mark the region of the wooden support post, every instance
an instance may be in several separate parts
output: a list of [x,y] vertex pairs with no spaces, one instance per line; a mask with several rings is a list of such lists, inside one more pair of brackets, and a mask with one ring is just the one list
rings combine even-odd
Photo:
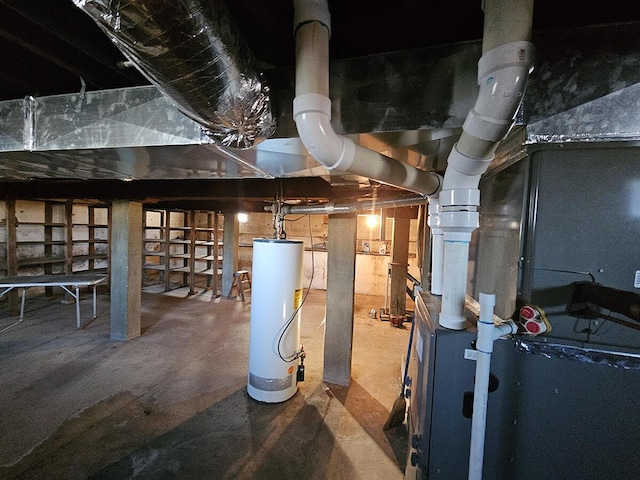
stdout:
[[[17,229],[16,206],[15,200],[6,200],[7,213],[6,224],[6,229],[7,272],[7,276],[12,276],[17,275],[18,271],[17,256]],[[18,291],[15,289],[8,293],[8,299],[9,311],[11,315],[18,315],[19,311]]]
[[392,248],[391,277],[390,288],[390,301],[389,305],[391,314],[405,315],[406,311],[406,295],[408,256],[409,245],[410,219],[396,214],[394,221]]
[[324,353],[324,365],[323,378],[325,382],[348,386],[350,382],[353,334],[354,298],[357,216],[353,214],[329,215],[326,308],[326,319]]

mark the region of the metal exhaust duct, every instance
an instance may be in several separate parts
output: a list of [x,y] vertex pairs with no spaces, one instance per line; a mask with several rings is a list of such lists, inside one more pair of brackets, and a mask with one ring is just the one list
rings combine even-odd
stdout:
[[256,68],[253,55],[235,27],[223,1],[189,0],[74,0],[74,4],[90,16],[130,61],[173,102],[180,111],[201,125],[206,134],[219,144],[237,148],[247,148],[272,135],[275,130],[275,121],[272,115],[268,87]]

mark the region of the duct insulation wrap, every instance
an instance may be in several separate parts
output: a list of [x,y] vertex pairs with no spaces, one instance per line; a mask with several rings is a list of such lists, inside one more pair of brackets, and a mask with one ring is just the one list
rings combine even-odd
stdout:
[[304,245],[302,241],[269,239],[254,239],[253,245],[252,286],[249,357],[248,394],[256,400],[271,403],[282,402],[292,397],[297,391],[296,375],[298,362],[295,356],[300,344],[300,313],[296,311],[301,304],[303,296],[302,281],[302,270]]
[[176,105],[181,112],[201,125],[204,131],[215,143],[236,148],[247,148],[272,135],[275,130],[275,121],[272,114],[268,87],[255,66],[255,59],[243,39],[239,36],[224,2],[220,0],[132,0],[125,1],[103,0],[73,0],[78,7],[90,16],[129,60]]

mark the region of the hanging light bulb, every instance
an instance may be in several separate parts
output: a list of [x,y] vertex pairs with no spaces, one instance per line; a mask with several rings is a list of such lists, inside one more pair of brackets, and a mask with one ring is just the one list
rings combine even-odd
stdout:
[[375,228],[379,223],[379,219],[378,215],[368,215],[366,221],[366,226],[370,228]]

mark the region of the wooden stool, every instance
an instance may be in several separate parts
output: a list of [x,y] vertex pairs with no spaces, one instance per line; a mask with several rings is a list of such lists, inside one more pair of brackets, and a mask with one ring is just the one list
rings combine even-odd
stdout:
[[[239,270],[234,273],[234,278],[228,294],[226,299],[230,299],[234,297],[234,295],[232,295],[234,287],[237,289],[237,296],[238,294],[244,303],[245,299],[245,290],[251,290],[251,282],[248,270]],[[248,288],[244,286],[248,283]]]

